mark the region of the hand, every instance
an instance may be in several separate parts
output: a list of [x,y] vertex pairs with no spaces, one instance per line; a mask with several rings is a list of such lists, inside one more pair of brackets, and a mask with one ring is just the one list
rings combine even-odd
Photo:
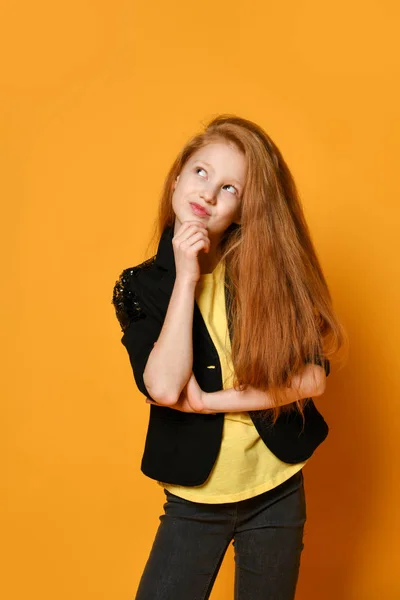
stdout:
[[200,220],[185,220],[181,225],[172,240],[176,271],[176,279],[181,279],[193,281],[197,283],[201,274],[198,256],[201,251],[208,253],[210,250],[210,241],[207,228]]
[[[215,414],[217,413],[206,409],[205,405],[206,405],[205,401],[207,393],[202,390],[198,384],[193,372],[192,372],[191,376],[181,393],[177,402],[173,405],[168,407],[182,412],[208,414]],[[155,402],[154,402],[147,398],[146,402],[152,404],[159,406],[164,406]]]

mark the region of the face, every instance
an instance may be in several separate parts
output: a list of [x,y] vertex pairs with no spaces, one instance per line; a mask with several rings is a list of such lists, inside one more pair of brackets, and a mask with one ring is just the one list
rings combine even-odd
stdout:
[[[246,173],[246,167],[244,155],[231,145],[224,142],[213,142],[195,152],[185,164],[175,182],[172,203],[175,216],[174,236],[184,220],[198,220],[207,227],[212,246],[219,240],[223,233],[233,222],[240,223],[240,216],[241,198],[244,186]],[[193,211],[190,203],[195,203],[206,209],[210,213],[206,216],[196,215]]]

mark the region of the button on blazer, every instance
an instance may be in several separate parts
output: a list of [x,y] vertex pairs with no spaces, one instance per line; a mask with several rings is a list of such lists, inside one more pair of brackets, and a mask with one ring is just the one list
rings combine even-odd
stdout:
[[[161,331],[174,285],[176,275],[174,254],[172,245],[173,227],[167,227],[161,236],[156,255],[138,265],[124,270],[115,284],[112,299],[123,334],[121,340],[128,353],[136,386],[144,396],[152,398],[143,381],[143,375],[147,360]],[[141,471],[150,478],[172,484],[191,486],[203,484],[209,475],[215,462],[220,448],[225,413],[209,414],[187,413],[165,406],[158,406],[151,404],[145,444],[141,462]],[[259,416],[259,411],[248,411],[256,429],[267,447],[282,461],[293,464],[307,460],[328,435],[329,427],[310,397],[304,408],[304,424],[300,413],[281,414],[274,425]],[[217,351],[195,299],[193,319],[193,372],[201,389],[207,392],[223,390],[221,365]],[[323,358],[318,364],[323,365],[327,376],[330,371],[329,360]],[[229,290],[225,287],[225,302],[227,310],[231,300]],[[232,323],[228,317],[229,336],[232,341]]]

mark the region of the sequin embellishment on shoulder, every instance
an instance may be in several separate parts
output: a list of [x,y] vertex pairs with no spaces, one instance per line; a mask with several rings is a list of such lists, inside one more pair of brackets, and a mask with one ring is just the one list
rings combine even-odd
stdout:
[[113,290],[112,303],[114,306],[117,318],[123,333],[131,323],[147,317],[138,295],[131,286],[133,279],[144,269],[151,267],[155,260],[155,255],[137,266],[129,268],[123,270],[115,284]]

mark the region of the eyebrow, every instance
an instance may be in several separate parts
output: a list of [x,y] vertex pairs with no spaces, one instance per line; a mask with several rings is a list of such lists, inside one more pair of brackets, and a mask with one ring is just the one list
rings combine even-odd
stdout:
[[[196,162],[196,160],[205,164],[213,169],[212,165],[206,161],[202,159],[197,159],[193,162]],[[231,180],[236,182],[237,183],[242,187],[243,187],[243,184],[238,180],[232,177],[228,177],[228,179],[232,179]]]

